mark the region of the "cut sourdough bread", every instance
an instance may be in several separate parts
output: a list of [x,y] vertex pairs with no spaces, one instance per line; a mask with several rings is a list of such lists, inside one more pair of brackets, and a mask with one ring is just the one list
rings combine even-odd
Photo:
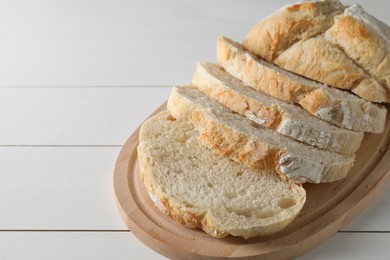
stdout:
[[286,6],[262,20],[250,30],[243,41],[243,45],[253,53],[285,69],[309,78],[338,88],[350,90],[359,96],[371,102],[390,102],[390,39],[388,26],[366,13],[362,7],[356,5],[346,8],[338,1],[319,1],[301,2],[294,5]]
[[260,125],[277,131],[282,134],[310,145],[323,149],[340,153],[347,154],[354,153],[360,146],[364,134],[361,132],[357,132],[334,126],[311,115],[305,110],[298,106],[281,101],[245,85],[239,80],[235,78],[224,70],[221,66],[210,63],[199,63],[192,80],[192,85],[211,98],[217,101],[229,109],[246,117],[250,120]]
[[171,216],[178,222],[190,228],[200,228],[212,236],[220,238],[230,235],[248,238],[261,235],[269,235],[279,231],[291,223],[301,210],[305,202],[306,194],[302,186],[289,181],[284,180],[274,172],[252,170],[219,155],[214,154],[198,142],[199,134],[188,120],[174,120],[168,111],[164,111],[149,119],[142,125],[139,136],[138,155],[142,179],[151,198],[157,207],[166,214]]
[[219,37],[217,47],[217,57],[218,61],[224,68],[230,74],[243,81],[246,85],[264,92],[274,97],[291,103],[295,103],[300,105],[310,113],[318,117],[323,120],[336,125],[342,127],[356,131],[381,133],[384,129],[387,110],[383,107],[366,101],[347,92],[332,88],[300,76],[273,65],[244,49],[240,44],[225,37]]
[[191,86],[174,87],[168,100],[167,106],[173,117],[180,119],[189,119],[200,133],[199,138],[200,142],[210,149],[254,169],[275,169],[283,177],[298,182],[309,182],[313,183],[330,182],[344,178],[353,165],[355,155],[345,155],[317,149],[303,144],[280,134],[273,130],[262,127],[229,110]]

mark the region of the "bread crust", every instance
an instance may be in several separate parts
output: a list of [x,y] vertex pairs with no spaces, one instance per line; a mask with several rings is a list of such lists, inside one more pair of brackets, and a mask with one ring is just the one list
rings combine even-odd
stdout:
[[200,213],[186,210],[180,205],[176,203],[164,194],[158,191],[154,186],[149,178],[149,175],[144,173],[144,171],[140,171],[141,176],[149,195],[149,196],[157,208],[158,208],[166,215],[170,216],[177,222],[189,228],[196,228],[201,229],[210,235],[217,238],[223,238],[231,234],[219,230],[217,227],[213,226],[211,222],[207,221],[207,218],[205,212]]
[[[228,87],[224,87],[224,83],[206,71],[207,64],[198,64],[197,69],[193,76],[192,81],[193,86],[211,98],[218,101],[220,103],[231,110],[242,115],[249,117],[248,115],[253,115],[254,118],[257,118],[260,125],[268,128],[275,129],[285,120],[287,116],[284,112],[283,109],[276,105],[269,105],[257,102],[253,99],[239,94]],[[227,73],[220,66],[221,73]],[[219,65],[210,65],[214,67]]]
[[[290,103],[297,103],[302,95],[308,93],[311,89],[310,87],[302,85],[297,82],[287,78],[283,77],[275,71],[266,67],[257,64],[256,57],[247,52],[239,50],[240,46],[226,38],[220,37],[217,43],[217,60],[229,73],[241,80],[247,85],[254,87],[272,96]],[[232,68],[226,66],[227,62]],[[308,108],[311,113],[315,112]]]
[[354,5],[345,9],[338,1],[315,1],[299,3],[295,5],[285,7],[257,23],[248,33],[243,42],[245,48],[264,59],[290,71],[337,88],[349,90],[370,102],[390,103],[390,28],[365,12],[359,5]]
[[[387,26],[382,24],[368,14],[359,6],[355,5],[345,10],[343,14],[335,17],[335,22],[324,34],[326,39],[334,44],[344,51],[346,55],[350,58],[379,83],[380,87],[373,89],[369,86],[361,86],[354,92],[365,99],[376,102],[390,102],[390,42],[385,30],[388,30]],[[362,18],[357,18],[356,13],[360,14]]]
[[308,39],[323,32],[333,24],[333,17],[338,14],[342,13],[344,8],[339,1],[315,1],[313,2],[303,2],[284,7],[266,18],[262,20],[251,29],[243,41],[243,45],[251,51],[259,55],[267,61],[272,62],[281,53],[294,43],[298,41]]
[[256,140],[252,140],[247,137],[242,135],[238,132],[234,132],[230,128],[215,121],[210,120],[202,111],[192,111],[191,120],[200,133],[199,139],[201,143],[210,149],[219,153],[226,157],[231,158],[253,169],[275,169],[274,160],[275,156],[281,148],[277,147],[272,147],[265,143]]
[[285,69],[317,81],[342,89],[349,90],[368,101],[375,102],[386,102],[388,99],[386,89],[376,80],[368,75],[358,66],[341,50],[335,45],[330,42],[323,37],[319,36],[303,41],[299,41],[282,53],[275,59],[274,63],[279,66]]
[[274,61],[276,65],[293,72],[327,84],[336,87],[349,90],[362,81],[366,76],[363,70],[358,67],[349,59],[345,55],[342,51],[321,36],[298,42],[285,51]]

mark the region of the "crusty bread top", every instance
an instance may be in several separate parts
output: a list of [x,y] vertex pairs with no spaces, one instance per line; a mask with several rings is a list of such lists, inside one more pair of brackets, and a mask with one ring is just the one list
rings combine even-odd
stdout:
[[341,89],[349,90],[368,101],[377,102],[385,102],[387,99],[387,89],[375,79],[369,75],[362,69],[340,49],[322,36],[318,36],[304,41],[299,41],[278,56],[273,63],[285,69],[306,77],[310,78]]
[[[390,39],[388,33],[388,27],[370,15],[359,5],[354,5],[344,10],[344,13],[335,17],[334,25],[327,30],[324,35],[326,39],[334,44],[345,52],[347,56],[351,59],[373,78],[381,83],[381,87],[376,90],[360,86],[357,95],[364,97],[368,96],[372,101],[381,102],[390,102]],[[376,96],[371,97],[372,94]]]
[[257,23],[249,32],[243,41],[243,45],[252,52],[271,62],[290,46],[297,41],[308,39],[321,33],[330,27],[333,23],[333,19],[335,15],[342,13],[345,7],[338,0],[326,1],[305,1],[290,5],[284,7]]
[[142,178],[153,201],[163,212],[170,215],[178,222],[192,228],[200,228],[214,237],[223,237],[228,235],[239,236],[246,238],[262,235],[269,235],[283,229],[298,215],[304,204],[306,197],[305,191],[301,186],[282,179],[274,172],[252,170],[219,155],[214,154],[198,142],[198,133],[190,122],[186,120],[175,120],[168,112],[164,111],[146,121],[142,126],[139,139],[138,154]]
[[[262,20],[250,30],[243,41],[243,45],[250,51],[266,60],[295,73],[326,84],[330,86],[349,90],[368,101],[382,103],[390,103],[390,30],[388,26],[371,16],[361,6],[356,5],[346,8],[338,1],[312,1],[308,2],[301,2],[294,5],[285,7]],[[302,13],[301,9],[307,11]]]
[[327,150],[347,154],[354,153],[360,146],[363,136],[363,132],[357,132],[338,127],[321,120],[316,117],[311,115],[301,107],[279,100],[245,85],[239,80],[228,73],[220,65],[209,63],[199,63],[192,79],[192,84],[200,91],[204,93],[211,98],[217,101],[229,109],[246,117],[256,123],[262,126],[273,129],[282,134],[316,147]]

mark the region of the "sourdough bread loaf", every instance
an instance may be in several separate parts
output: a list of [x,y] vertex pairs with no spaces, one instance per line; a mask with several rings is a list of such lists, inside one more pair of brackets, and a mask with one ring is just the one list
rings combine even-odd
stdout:
[[262,235],[270,235],[284,228],[298,215],[304,204],[306,197],[305,191],[301,186],[282,179],[275,172],[252,170],[219,155],[214,154],[198,142],[199,135],[192,123],[184,119],[174,119],[169,112],[165,111],[149,119],[142,125],[139,136],[138,155],[141,175],[142,179],[151,198],[158,208],[166,214],[170,215],[178,222],[190,228],[200,228],[212,236],[220,238],[228,235],[239,236],[246,238]]
[[242,81],[247,85],[274,97],[292,103],[299,104],[311,114],[318,117],[323,120],[341,127],[357,131],[379,133],[383,131],[385,123],[387,110],[383,107],[366,101],[347,92],[332,88],[292,73],[274,65],[262,59],[248,51],[240,44],[225,37],[219,37],[217,47],[217,60],[224,68],[229,73]]
[[352,91],[356,94],[371,101],[380,102],[390,102],[390,36],[388,33],[389,27],[368,14],[360,5],[353,5],[345,9],[344,13],[335,17],[334,24],[324,34],[326,39],[334,44],[366,72],[376,80],[381,83],[380,87],[373,89],[360,85]]
[[251,51],[262,57],[269,62],[273,62],[277,57],[292,45],[299,41],[309,39],[322,33],[333,25],[333,20],[335,16],[342,13],[345,8],[338,0],[332,1],[304,1],[284,7],[258,22],[248,33],[243,41],[243,45]]
[[210,149],[216,152],[243,164],[253,169],[275,169],[283,177],[300,183],[309,182],[313,183],[330,182],[344,178],[353,165],[354,161],[354,155],[344,155],[317,149],[303,144],[280,134],[273,130],[262,127],[227,109],[217,102],[209,98],[204,94],[191,86],[174,87],[169,98],[167,106],[173,117],[180,119],[187,119],[191,121],[199,132],[199,141]]
[[244,116],[250,120],[260,125],[274,130],[282,134],[310,145],[323,149],[340,153],[347,154],[354,153],[359,148],[363,138],[364,133],[353,131],[338,127],[321,120],[316,117],[311,115],[305,110],[298,106],[279,100],[245,85],[239,80],[228,73],[219,65],[210,63],[198,63],[197,68],[192,80],[192,85],[205,94],[231,110]]
[[323,1],[307,1],[284,7],[273,14],[263,19],[250,30],[243,41],[244,46],[253,53],[287,70],[334,87],[350,90],[357,95],[371,102],[390,102],[390,40],[389,27],[369,14],[359,5],[344,7],[339,1],[325,0]]

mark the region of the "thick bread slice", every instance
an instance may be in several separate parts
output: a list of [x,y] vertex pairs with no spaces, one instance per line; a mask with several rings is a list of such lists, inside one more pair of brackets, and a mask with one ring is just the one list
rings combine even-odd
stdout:
[[375,102],[385,102],[389,101],[386,87],[380,84],[377,80],[366,73],[351,59],[341,50],[335,45],[327,40],[323,36],[319,36],[307,40],[298,42],[282,53],[274,60],[275,64],[285,69],[317,81],[342,89],[350,90],[354,93],[368,101]]
[[259,58],[243,48],[240,44],[225,37],[218,38],[217,55],[218,62],[223,66],[225,70],[251,87],[262,91],[276,98],[292,103],[299,104],[310,113],[322,119],[335,125],[356,131],[379,133],[383,131],[385,123],[387,110],[383,107],[366,101],[349,93],[332,88],[305,78],[280,68]]
[[191,228],[200,228],[212,236],[220,238],[228,235],[239,236],[246,238],[262,235],[270,235],[286,227],[298,214],[304,205],[306,194],[302,186],[282,179],[273,171],[258,171],[247,168],[220,155],[216,155],[199,143],[198,138],[199,134],[188,120],[174,120],[170,114],[165,111],[147,120],[142,126],[139,139],[138,154],[141,176],[150,195],[155,204],[165,213],[172,216],[176,221]]
[[354,155],[343,155],[322,150],[311,147],[279,134],[271,129],[264,128],[227,109],[217,102],[190,86],[184,87],[174,87],[168,101],[168,108],[174,117],[180,119],[189,119],[195,126],[200,133],[199,140],[210,149],[254,169],[275,169],[282,176],[297,182],[310,182],[315,183],[335,181],[344,178],[353,165]]
[[345,7],[338,1],[306,1],[284,7],[262,20],[252,28],[245,38],[243,44],[251,51],[271,62],[294,43],[298,41],[308,39],[321,33],[333,25],[333,17],[342,13]]
[[[371,76],[382,83],[382,88],[375,91],[375,96],[371,98],[380,102],[390,102],[390,37],[387,32],[389,30],[387,26],[370,15],[359,5],[354,5],[344,10],[343,15],[336,16],[335,21],[332,27],[326,31],[325,38],[336,45],[345,52],[347,56],[351,58],[357,64]],[[353,91],[360,96],[369,96],[373,90],[362,87]]]
[[305,110],[298,106],[281,101],[245,85],[239,80],[235,78],[224,70],[221,66],[210,63],[199,63],[193,77],[192,84],[199,90],[231,110],[244,116],[256,123],[262,126],[270,128],[282,134],[316,147],[327,150],[347,154],[354,153],[360,146],[364,134],[361,132],[357,132],[337,127],[321,120],[311,115]]

